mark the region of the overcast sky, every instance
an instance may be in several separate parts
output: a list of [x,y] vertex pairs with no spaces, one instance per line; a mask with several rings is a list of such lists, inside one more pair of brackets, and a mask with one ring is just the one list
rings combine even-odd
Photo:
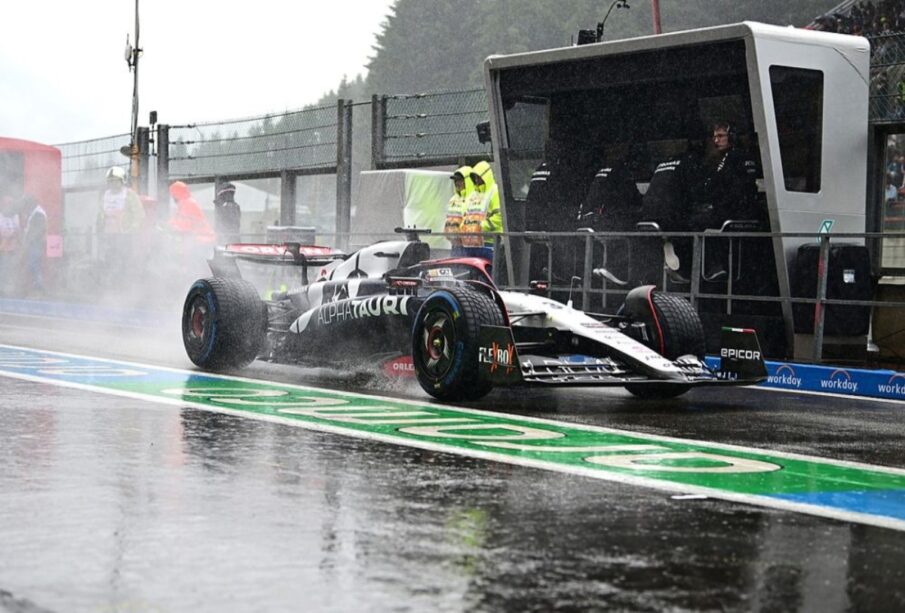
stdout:
[[[338,85],[344,74],[350,79],[364,72],[375,38],[394,0],[358,0],[225,2],[221,0],[140,0],[140,45],[145,51],[139,62],[140,125],[147,125],[149,110],[158,110],[160,122],[177,124],[243,117],[303,107]],[[5,3],[0,26],[0,137],[13,137],[53,144],[127,133],[131,130],[132,76],[123,57],[127,33],[134,42],[134,0],[30,0]]]

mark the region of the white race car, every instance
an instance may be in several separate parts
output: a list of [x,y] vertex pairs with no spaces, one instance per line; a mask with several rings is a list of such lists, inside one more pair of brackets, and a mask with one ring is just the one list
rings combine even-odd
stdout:
[[[407,240],[379,242],[347,256],[328,248],[297,245],[231,245],[210,263],[216,277],[198,280],[189,291],[183,310],[183,339],[188,355],[197,366],[213,370],[238,368],[257,358],[274,362],[341,367],[354,362],[413,372],[426,392],[439,399],[453,401],[479,399],[496,386],[620,386],[641,397],[675,397],[699,385],[749,385],[765,380],[766,371],[754,330],[723,328],[720,366],[716,370],[704,364],[705,342],[701,322],[688,300],[644,286],[630,290],[618,315],[587,313],[540,295],[498,290],[493,284],[487,260],[475,258],[430,259],[430,248],[412,233]],[[262,290],[241,277],[243,266],[252,261],[282,268],[281,287]]]

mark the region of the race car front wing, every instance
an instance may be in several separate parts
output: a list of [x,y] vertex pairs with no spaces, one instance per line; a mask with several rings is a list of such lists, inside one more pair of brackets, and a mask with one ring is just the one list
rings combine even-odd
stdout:
[[558,386],[620,386],[646,383],[689,385],[750,385],[765,381],[767,373],[755,331],[751,329],[723,328],[721,333],[720,366],[713,370],[695,356],[683,356],[673,361],[680,374],[678,378],[662,379],[642,373],[615,357],[596,357],[578,354],[556,355],[540,355],[531,353],[531,344],[517,345],[510,327],[482,326],[479,341],[480,374],[498,386],[527,385]]

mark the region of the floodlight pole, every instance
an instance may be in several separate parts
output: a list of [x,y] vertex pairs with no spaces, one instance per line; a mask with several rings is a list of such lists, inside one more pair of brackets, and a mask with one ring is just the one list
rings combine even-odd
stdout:
[[138,75],[139,59],[141,52],[139,41],[140,28],[139,23],[139,0],[135,0],[135,40],[130,59],[129,66],[133,73],[132,119],[131,124],[131,175],[133,188],[137,190],[140,173],[140,155],[138,133],[139,93],[138,86]]
[[603,41],[605,24],[610,14],[614,8],[631,8],[628,4],[628,0],[613,0],[609,8],[602,21],[597,24],[596,37],[596,42],[600,42]]

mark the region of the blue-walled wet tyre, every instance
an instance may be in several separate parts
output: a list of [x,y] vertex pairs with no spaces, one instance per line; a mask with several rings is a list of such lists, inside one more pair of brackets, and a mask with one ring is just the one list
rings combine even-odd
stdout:
[[413,364],[418,382],[426,392],[437,399],[447,401],[476,400],[487,394],[493,385],[479,376],[479,333],[482,325],[503,326],[505,322],[499,306],[490,296],[466,287],[454,287],[436,291],[425,300],[416,316],[413,328]]
[[189,290],[184,304],[182,318],[182,333],[185,349],[192,362],[203,369],[218,370],[240,368],[252,362],[261,352],[266,341],[267,308],[254,287],[247,281],[235,278],[209,278],[196,281]]

